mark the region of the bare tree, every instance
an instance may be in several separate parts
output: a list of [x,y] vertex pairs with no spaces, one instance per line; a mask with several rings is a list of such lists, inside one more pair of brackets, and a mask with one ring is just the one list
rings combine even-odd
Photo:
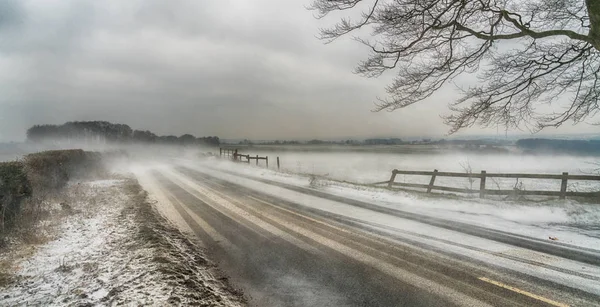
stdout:
[[[378,99],[376,110],[394,110],[408,106],[427,98],[459,75],[477,73],[479,82],[461,90],[462,98],[450,103],[451,114],[444,117],[446,124],[450,125],[450,133],[478,124],[485,127],[500,125],[510,128],[526,127],[534,132],[549,126],[557,127],[568,121],[580,122],[599,113],[600,77],[600,0],[328,0],[315,0],[310,8],[316,11],[319,19],[334,11],[362,12],[359,19],[344,18],[333,27],[321,30],[321,38],[328,42],[343,36],[356,34],[355,39],[370,48],[371,55],[357,66],[356,72],[368,77],[377,77],[390,70],[397,72],[393,82],[386,87],[387,97]],[[361,28],[370,29],[372,33],[366,37],[357,32]]]
[[465,162],[461,162],[460,165],[468,176],[469,188],[471,190],[473,190],[473,185],[475,181],[476,180],[472,177],[473,173],[471,165],[469,161],[467,159]]

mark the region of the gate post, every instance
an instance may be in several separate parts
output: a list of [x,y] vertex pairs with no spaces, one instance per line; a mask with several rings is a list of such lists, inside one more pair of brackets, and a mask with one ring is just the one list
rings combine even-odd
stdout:
[[392,172],[392,174],[390,178],[390,181],[388,183],[388,188],[391,188],[393,183],[394,183],[396,175],[397,170],[395,168]]
[[427,189],[427,193],[430,193],[433,187],[436,177],[438,170],[436,169],[434,169],[431,179],[429,183],[429,185]]
[[486,183],[486,171],[484,170],[481,171],[480,184],[480,191],[479,196],[480,198],[484,198],[485,197]]
[[560,199],[565,199],[566,197],[567,186],[568,176],[568,172],[563,172],[562,175],[561,187],[560,194]]

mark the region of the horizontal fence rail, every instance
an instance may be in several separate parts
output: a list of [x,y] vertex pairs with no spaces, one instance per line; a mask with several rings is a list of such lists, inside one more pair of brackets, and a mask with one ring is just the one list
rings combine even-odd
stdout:
[[[585,192],[567,191],[567,185],[569,180],[577,180],[600,181],[600,176],[590,175],[570,175],[566,172],[559,175],[553,174],[535,174],[513,173],[488,173],[484,171],[477,173],[439,172],[438,170],[430,171],[418,171],[396,170],[392,171],[391,178],[387,181],[374,183],[373,185],[378,185],[387,184],[388,188],[398,187],[419,188],[426,189],[428,193],[435,190],[472,194],[479,193],[479,197],[483,198],[487,195],[532,195],[557,196],[561,199],[568,197],[600,197],[600,191],[594,192]],[[486,189],[486,182],[488,178],[504,178],[527,179],[561,180],[561,186],[560,191],[534,190],[522,190],[517,188],[508,190],[502,189]],[[480,181],[479,189],[469,189],[434,185],[437,177],[450,177],[476,179]],[[429,184],[405,183],[395,181],[398,174],[405,175],[431,176]]]
[[[470,173],[447,172],[425,171],[414,171],[396,170],[392,170],[397,174],[414,175],[418,175],[431,176],[435,174],[442,177],[452,177],[475,178],[481,178],[483,174],[479,173]],[[564,175],[546,174],[536,174],[514,173],[485,173],[485,177],[508,178],[512,178],[539,179],[562,179]],[[600,176],[590,175],[568,175],[566,179],[577,180],[585,180],[600,181]]]
[[[269,168],[269,157],[267,156],[261,157],[258,155],[253,156],[248,154],[244,154],[238,153],[238,149],[226,148],[220,148],[220,157],[228,157],[235,161],[239,162],[250,163],[251,160],[255,160],[257,165],[259,165],[259,160],[265,160],[266,167]],[[276,159],[277,165],[277,169],[281,168],[280,167],[280,160],[278,156]]]

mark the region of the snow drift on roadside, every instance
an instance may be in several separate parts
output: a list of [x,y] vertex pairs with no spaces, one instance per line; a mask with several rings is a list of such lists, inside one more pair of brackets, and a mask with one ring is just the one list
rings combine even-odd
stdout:
[[203,166],[229,171],[253,177],[266,179],[298,186],[318,189],[333,194],[405,211],[427,215],[516,233],[542,239],[547,239],[551,236],[556,237],[563,242],[591,248],[600,248],[595,246],[600,238],[600,206],[568,200],[564,201],[553,199],[541,202],[523,201],[493,200],[461,197],[455,198],[444,197],[438,194],[426,195],[401,191],[395,191],[327,179],[320,176],[310,184],[310,175],[279,172],[241,163],[233,163],[229,161],[212,158],[208,160],[178,160],[181,164],[196,163]]
[[152,306],[181,305],[243,306],[242,298],[221,281],[225,280],[215,275],[214,267],[186,237],[167,224],[146,200],[145,194],[134,180],[107,180],[74,185],[70,189],[77,189],[79,197],[70,204],[71,215],[66,216],[57,239],[41,246],[32,258],[22,261],[16,270],[17,282],[4,290],[0,302],[3,306],[28,305],[58,306],[134,305]]

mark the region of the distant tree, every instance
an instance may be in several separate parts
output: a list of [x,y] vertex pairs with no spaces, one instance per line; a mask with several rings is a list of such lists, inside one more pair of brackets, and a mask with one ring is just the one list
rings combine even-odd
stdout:
[[105,121],[75,121],[59,125],[35,125],[27,130],[27,139],[32,142],[40,142],[46,140],[60,140],[92,142],[107,142],[128,143],[133,141],[140,143],[156,143],[172,145],[194,145],[198,144],[214,146],[218,146],[220,143],[219,137],[214,136],[198,138],[190,134],[186,134],[179,137],[171,135],[159,137],[150,131],[137,130],[133,131],[128,125],[120,124],[115,124]]
[[175,136],[171,135],[165,137],[167,142],[167,143],[172,144],[176,144],[178,140],[179,139]]
[[397,138],[389,138],[387,139],[367,139],[363,142],[367,145],[397,145],[404,144],[404,143],[401,139]]
[[[479,81],[462,90],[463,97],[450,104],[451,115],[444,117],[452,133],[472,125],[491,126],[502,125],[508,128],[525,126],[534,131],[550,126],[557,127],[568,121],[579,122],[598,114],[600,109],[600,0],[428,0],[315,0],[311,8],[317,12],[319,19],[334,11],[357,11],[364,2],[366,9],[358,19],[345,18],[333,27],[321,30],[321,38],[329,42],[363,28],[371,29],[371,36],[358,35],[355,39],[372,50],[370,56],[358,65],[356,72],[368,77],[377,77],[393,69],[397,74],[391,84],[386,87],[387,98],[379,99],[376,110],[396,110],[426,99],[459,75],[479,72]],[[551,103],[556,104],[549,108],[542,105]]]
[[41,141],[45,139],[55,138],[59,137],[58,132],[58,126],[54,125],[35,125],[27,130],[27,139],[31,141],[37,142]]
[[203,137],[197,138],[197,143],[198,145],[209,146],[219,146],[220,144],[220,140],[218,137],[214,136],[210,136],[208,137]]
[[134,130],[133,133],[133,140],[137,142],[144,143],[155,143],[157,139],[157,136],[153,133],[149,131]]
[[175,145],[179,143],[179,139],[177,136],[171,135],[167,135],[169,136],[161,136],[157,138],[157,142],[162,144],[169,145]]
[[46,139],[58,140],[62,139],[93,142],[105,141],[118,142],[129,142],[132,137],[132,130],[129,126],[121,124],[114,124],[104,121],[88,121],[86,122],[70,122],[60,125],[36,125],[28,129],[27,134],[27,139],[36,142]]
[[179,137],[179,143],[182,145],[191,145],[196,144],[196,137],[190,134],[185,134]]
[[218,146],[220,145],[220,141],[219,137],[215,136],[211,136],[213,137],[208,137],[208,142],[209,144],[214,146]]
[[115,124],[114,127],[116,136],[116,140],[120,142],[129,142],[131,139],[133,135],[133,130],[128,125],[122,124]]

